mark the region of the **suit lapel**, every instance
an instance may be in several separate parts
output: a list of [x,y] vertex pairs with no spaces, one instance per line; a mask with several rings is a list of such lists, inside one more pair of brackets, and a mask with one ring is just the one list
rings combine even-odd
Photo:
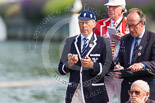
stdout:
[[96,43],[97,39],[96,35],[93,34],[90,41],[88,45],[87,52],[86,56],[88,56],[95,47],[97,45],[97,41]]
[[147,34],[147,30],[145,30],[145,32],[140,43],[141,48],[142,46],[141,52],[143,53],[145,49],[143,48],[146,48],[147,44],[148,46],[149,35]]
[[129,33],[130,37],[127,43],[126,49],[125,53],[126,51],[127,58],[127,62],[130,63],[130,57],[131,51],[131,47],[133,39],[133,36],[132,38],[131,33],[130,35]]
[[103,25],[100,26],[100,36],[106,35],[107,31],[107,25],[110,25],[110,20],[112,19],[108,18],[107,20],[103,21]]
[[147,46],[149,37],[147,34],[147,30],[146,30],[142,38],[138,49],[135,55],[135,58],[133,58],[133,62],[137,61],[137,60],[141,55],[141,53],[142,55],[145,49],[143,49]]
[[94,36],[92,36],[88,44],[87,50],[87,54],[89,52],[94,43],[93,44],[94,38]]
[[81,60],[81,35],[78,35],[75,39],[74,45],[78,54],[78,55]]
[[[88,56],[95,47],[97,44],[96,40],[97,42],[97,38],[95,34],[93,34],[87,48],[87,52],[86,56]],[[81,37],[79,34],[75,39],[75,40],[74,44],[79,57],[81,60]]]

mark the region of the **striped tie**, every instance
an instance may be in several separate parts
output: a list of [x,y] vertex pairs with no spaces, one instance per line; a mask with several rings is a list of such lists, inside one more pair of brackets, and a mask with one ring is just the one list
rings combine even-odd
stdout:
[[85,58],[87,50],[88,43],[87,45],[88,38],[87,40],[87,38],[83,38],[84,42],[82,52],[81,54],[82,58]]
[[112,56],[114,60],[114,54],[116,47],[116,42],[114,40],[110,40],[112,52]]
[[136,38],[135,41],[133,52],[132,59],[134,58],[137,50],[139,46],[138,43],[138,39],[140,38]]
[[116,28],[116,22],[114,22],[113,25],[114,28]]
[[[116,47],[116,42],[114,40],[110,40],[112,52],[112,56],[114,60],[114,54]],[[113,25],[114,28],[116,28],[116,22],[114,22]]]

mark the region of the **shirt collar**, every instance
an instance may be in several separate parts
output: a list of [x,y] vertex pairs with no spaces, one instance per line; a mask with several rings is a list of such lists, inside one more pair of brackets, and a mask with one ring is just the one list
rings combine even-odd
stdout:
[[118,20],[114,21],[111,19],[111,24],[114,24],[115,21],[117,26],[118,25],[122,19],[124,17],[120,17]]
[[83,38],[88,38],[86,39],[90,40],[93,34],[93,32],[87,37],[85,37],[81,32],[81,40],[83,40]]

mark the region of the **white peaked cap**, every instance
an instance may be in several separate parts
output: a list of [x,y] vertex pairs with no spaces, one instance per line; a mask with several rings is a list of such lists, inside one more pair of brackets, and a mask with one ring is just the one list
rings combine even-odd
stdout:
[[124,7],[124,9],[126,5],[126,1],[124,0],[109,0],[109,2],[103,5],[112,6],[119,6],[120,5]]

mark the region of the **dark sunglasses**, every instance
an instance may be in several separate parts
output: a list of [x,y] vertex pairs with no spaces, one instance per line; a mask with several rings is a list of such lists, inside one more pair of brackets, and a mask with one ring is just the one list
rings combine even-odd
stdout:
[[134,93],[137,95],[141,94],[140,93],[140,91],[136,91],[128,90],[128,94],[131,95]]

